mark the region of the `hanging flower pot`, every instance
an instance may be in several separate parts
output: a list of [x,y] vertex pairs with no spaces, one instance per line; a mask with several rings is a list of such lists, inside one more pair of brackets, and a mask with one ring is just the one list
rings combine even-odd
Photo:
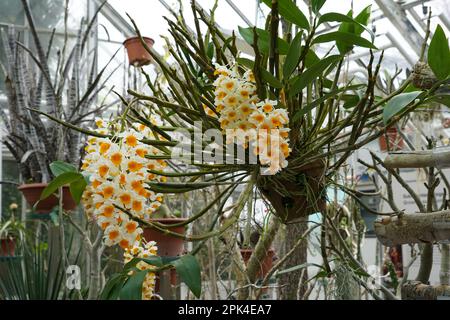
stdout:
[[[325,180],[326,164],[321,160],[317,160],[308,164],[292,169],[296,175],[284,175],[280,174],[272,176],[259,176],[257,183],[258,187],[261,192],[270,202],[274,209],[274,214],[280,218],[284,224],[296,223],[309,215],[326,209]],[[279,186],[283,186],[282,190]]]
[[402,150],[404,146],[404,141],[400,134],[399,135],[398,131],[396,127],[390,127],[386,129],[386,134],[381,135],[379,139],[379,143],[380,149],[383,152],[388,151],[388,143],[386,139],[386,135],[389,141],[389,150],[391,151],[395,151]]
[[[58,198],[54,194],[44,199],[39,201],[42,192],[47,186],[47,183],[34,183],[30,184],[23,184],[17,188],[21,191],[29,205],[33,207],[38,200],[39,202],[35,208],[35,212],[45,214],[50,213],[55,206],[58,206],[59,202]],[[69,187],[65,186],[63,188],[63,206],[64,210],[69,211],[75,209],[77,206],[70,193]]]
[[[273,249],[269,249],[266,254],[266,256],[262,259],[259,270],[257,272],[257,278],[264,278],[268,273],[272,267],[273,265],[273,258],[275,254],[274,250]],[[241,254],[244,261],[245,265],[247,265],[254,250],[252,249],[240,249]]]
[[5,256],[15,256],[15,252],[16,242],[14,238],[7,237],[9,238],[1,238],[0,241],[0,256],[4,257]]
[[[152,60],[152,58],[150,54],[141,43],[141,39],[138,37],[133,37],[125,40],[123,44],[126,48],[129,61],[129,64],[138,67],[150,64]],[[154,43],[153,39],[147,37],[143,37],[143,39],[150,49]]]
[[[158,255],[162,256],[166,256],[173,257],[182,255],[184,251],[184,239],[172,236],[165,233],[154,228],[146,227],[143,231],[143,236],[146,241],[154,241],[157,243],[158,251]],[[169,226],[175,224],[186,221],[186,218],[160,218],[156,219],[151,219],[150,222],[154,222]],[[181,234],[185,234],[185,226],[175,226],[167,228],[169,231]]]

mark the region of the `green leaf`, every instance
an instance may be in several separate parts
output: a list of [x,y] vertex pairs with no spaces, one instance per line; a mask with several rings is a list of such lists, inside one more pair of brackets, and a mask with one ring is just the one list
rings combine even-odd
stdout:
[[262,79],[266,81],[269,85],[275,88],[281,89],[282,87],[282,85],[280,81],[271,74],[271,73],[264,69],[262,69],[260,70],[262,78]]
[[337,61],[342,57],[339,55],[333,55],[328,57],[321,60],[309,68],[301,74],[291,79],[292,86],[289,91],[289,96],[292,97],[298,94],[304,88],[316,78],[321,75],[332,63]]
[[428,63],[430,67],[438,79],[442,80],[446,78],[450,73],[450,53],[449,48],[448,41],[442,27],[438,25],[435,31],[430,44],[428,51]]
[[115,273],[117,274],[113,274],[106,284],[100,295],[100,300],[116,300],[119,296],[121,290],[126,279],[124,275],[120,273]]
[[214,46],[213,42],[210,42],[207,47],[206,52],[207,57],[212,60],[214,56]]
[[73,165],[69,163],[67,163],[63,161],[55,161],[50,164],[50,169],[54,176],[58,176],[63,173],[68,172],[77,172],[77,168]]
[[288,79],[290,77],[292,73],[298,65],[300,57],[302,51],[301,48],[302,48],[301,43],[302,31],[300,31],[300,32],[296,34],[289,47],[283,67],[283,77],[284,79]]
[[[261,52],[265,54],[269,54],[270,42],[270,37],[269,32],[265,30],[257,28],[256,30],[258,37],[258,47]],[[249,45],[253,46],[254,38],[253,28],[246,28],[238,27],[240,33],[243,38]],[[277,39],[278,51],[280,55],[286,55],[288,51],[289,45],[284,39],[279,38]]]
[[[369,5],[361,11],[355,18],[354,20],[360,24],[361,25],[356,25],[354,26],[355,30],[354,31],[356,35],[361,35],[365,28],[366,30],[368,29],[363,27],[363,26],[367,26],[370,18],[371,12],[371,5]],[[370,33],[371,33],[373,38],[374,38],[375,35],[371,31]]]
[[236,61],[237,59],[238,64],[242,65],[248,68],[249,69],[253,69],[254,63],[254,61],[250,59],[244,58],[237,58]]
[[327,0],[312,0],[311,3],[312,11],[316,14],[317,14],[326,1]]
[[[315,54],[315,52],[310,49],[310,50],[307,51],[305,59],[305,64],[306,68],[308,68],[320,61],[319,57]],[[302,50],[304,50],[304,46],[302,46]]]
[[47,187],[42,191],[40,198],[40,200],[42,200],[52,195],[58,188],[62,187],[67,184],[69,184],[79,179],[84,179],[82,174],[75,172],[66,172],[59,175],[49,183]]
[[440,94],[433,96],[425,101],[426,102],[430,101],[433,102],[442,104],[448,106],[446,107],[450,107],[450,95],[446,94]]
[[[292,0],[278,0],[278,10],[280,15],[288,21],[304,29],[309,30],[310,26],[306,17]],[[271,0],[262,0],[265,4],[271,8]]]
[[141,270],[143,271],[138,271],[133,274],[133,275],[129,277],[120,291],[120,299],[123,300],[141,300],[142,298],[142,291],[143,281],[144,281],[147,274],[150,270]]
[[[323,43],[333,41],[339,42],[346,45],[351,46],[355,45],[359,46],[373,49],[377,49],[371,42],[366,39],[354,34],[347,32],[336,31],[321,35],[317,37],[313,40],[313,44],[318,43]],[[347,51],[339,49],[342,54],[346,53]]]
[[71,194],[76,204],[79,204],[81,200],[82,195],[87,185],[87,183],[83,175],[82,177],[70,183],[69,188]]
[[184,255],[177,260],[173,262],[173,264],[182,281],[185,283],[196,297],[199,298],[201,293],[201,275],[200,266],[197,260],[194,256],[190,255]]
[[353,18],[343,14],[331,12],[330,13],[326,13],[321,16],[318,21],[318,25],[319,25],[325,22],[341,22],[354,23],[359,24]]
[[403,93],[398,95],[394,97],[384,106],[383,113],[383,120],[386,125],[390,119],[395,115],[401,111],[408,105],[416,99],[422,92],[420,91],[413,91],[415,92]]

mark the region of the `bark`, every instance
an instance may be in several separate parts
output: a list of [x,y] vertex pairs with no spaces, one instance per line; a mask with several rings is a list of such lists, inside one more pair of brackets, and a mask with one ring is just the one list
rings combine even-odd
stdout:
[[[280,276],[279,285],[280,285],[278,298],[281,300],[297,300],[304,296],[304,295],[307,290],[307,286],[306,282],[308,279],[307,269],[305,268],[300,270],[287,273]],[[293,224],[286,225],[285,238],[283,252],[288,252],[294,245],[299,235],[304,234],[308,227],[307,222],[307,218],[303,218],[303,221]],[[303,264],[307,262],[307,252],[308,242],[304,240],[301,245],[299,245],[293,254],[291,254],[282,267],[284,269],[298,265]]]
[[437,300],[437,296],[445,296],[450,297],[450,286],[444,285],[434,286],[430,285],[426,285],[418,281],[409,281],[401,287],[401,293],[402,299],[407,300]]
[[418,151],[402,152],[398,152],[392,153],[387,156],[384,161],[385,166],[389,168],[422,168],[429,167],[446,168],[450,167],[450,150],[446,149],[438,151],[434,150]]
[[440,281],[442,285],[450,285],[450,245],[448,244],[442,244],[441,251],[441,258]]
[[422,243],[430,243],[450,239],[450,210],[427,213],[411,213],[393,217],[386,217],[376,220],[374,224],[374,230],[378,239],[383,245],[391,247],[399,244]]

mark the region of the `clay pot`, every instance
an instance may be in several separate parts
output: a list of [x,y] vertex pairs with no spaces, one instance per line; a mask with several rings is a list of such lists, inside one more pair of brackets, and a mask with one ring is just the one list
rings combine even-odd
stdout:
[[[154,228],[146,227],[143,231],[143,236],[146,241],[156,241],[158,249],[158,256],[166,256],[173,257],[182,255],[184,251],[184,241],[183,239],[164,234],[164,233]],[[150,222],[155,222],[166,225],[176,224],[182,222],[186,221],[186,218],[160,218],[158,219],[151,219]],[[168,228],[170,231],[181,234],[185,234],[185,226],[177,226]]]
[[[39,201],[42,191],[47,187],[47,183],[34,183],[32,184],[24,184],[18,187],[24,196],[27,202],[33,207],[35,203]],[[46,214],[52,211],[53,208],[59,204],[59,199],[54,195],[52,195],[42,200],[36,205],[35,212],[40,213]],[[64,210],[69,211],[75,209],[77,206],[70,193],[69,187],[65,186],[63,188],[63,206]]]
[[0,256],[13,256],[15,255],[15,251],[16,243],[14,239],[10,238],[2,238],[4,239],[0,239]]
[[[266,256],[264,258],[261,263],[260,268],[257,273],[257,278],[264,278],[268,273],[272,267],[273,265],[273,257],[275,253],[273,249],[269,249],[267,252]],[[241,249],[240,251],[245,264],[246,266],[254,250],[252,249]]]
[[[152,60],[150,53],[146,50],[144,46],[143,46],[139,37],[133,37],[125,40],[123,44],[126,48],[129,61],[129,64],[137,67],[150,64]],[[143,39],[150,49],[154,43],[153,39],[147,37],[143,37]]]
[[[281,173],[273,176],[258,176],[257,185],[262,194],[268,199],[274,208],[274,214],[279,217],[284,224],[298,223],[311,214],[326,210],[326,197],[324,192],[325,184],[325,177],[326,167],[324,161],[318,160],[295,169],[296,175],[287,177]],[[305,183],[308,184],[309,199],[306,195]],[[284,189],[282,193],[276,185],[283,185]],[[297,182],[292,180],[301,178],[302,182]]]
[[402,150],[404,146],[404,141],[402,137],[400,135],[395,127],[391,127],[386,129],[386,135],[384,134],[379,138],[379,142],[380,150],[384,152],[388,150],[388,146],[387,142],[386,137],[387,136],[389,140],[389,150],[391,151],[395,151]]

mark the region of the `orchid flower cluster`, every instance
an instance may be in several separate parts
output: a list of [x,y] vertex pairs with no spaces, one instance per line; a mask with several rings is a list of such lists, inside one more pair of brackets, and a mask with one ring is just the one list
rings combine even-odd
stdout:
[[[252,70],[247,70],[241,77],[236,66],[231,69],[224,66],[216,65],[215,73],[218,77],[213,84],[215,88],[215,107],[219,115],[220,128],[225,131],[227,144],[234,142],[246,148],[251,147],[254,154],[259,157],[259,162],[263,165],[271,164],[273,174],[286,167],[287,163],[286,159],[291,151],[289,144],[289,117],[285,108],[276,108],[279,102],[267,99],[261,102],[256,93],[255,79]],[[204,107],[208,115],[215,115],[215,113],[205,105]],[[277,146],[274,153],[273,146]]]
[[[142,246],[137,241],[133,247],[125,249],[124,254],[124,262],[125,264],[129,262],[134,258],[148,258],[151,256],[157,256],[157,249],[156,242],[151,241]],[[156,279],[156,273],[151,271],[156,267],[144,261],[140,261],[136,264],[136,268],[141,271],[146,270],[150,270],[146,275],[143,282],[142,289],[142,300],[151,300],[154,295]],[[130,271],[130,275],[132,275],[134,271]]]
[[83,161],[82,170],[90,176],[90,183],[83,194],[82,200],[88,216],[95,220],[104,232],[104,243],[108,246],[119,245],[125,249],[131,248],[136,241],[140,241],[143,231],[136,221],[132,220],[129,215],[136,217],[143,220],[148,220],[153,212],[159,208],[163,199],[162,195],[146,189],[144,185],[145,181],[153,181],[164,182],[166,178],[152,173],[148,170],[155,170],[162,171],[166,165],[165,161],[148,159],[145,156],[159,154],[159,150],[141,142],[142,138],[152,138],[152,133],[145,125],[135,124],[120,133],[111,124],[108,129],[104,120],[98,119],[96,123],[98,127],[95,131],[107,135],[111,135],[111,138],[89,137],[86,149],[86,155]]

